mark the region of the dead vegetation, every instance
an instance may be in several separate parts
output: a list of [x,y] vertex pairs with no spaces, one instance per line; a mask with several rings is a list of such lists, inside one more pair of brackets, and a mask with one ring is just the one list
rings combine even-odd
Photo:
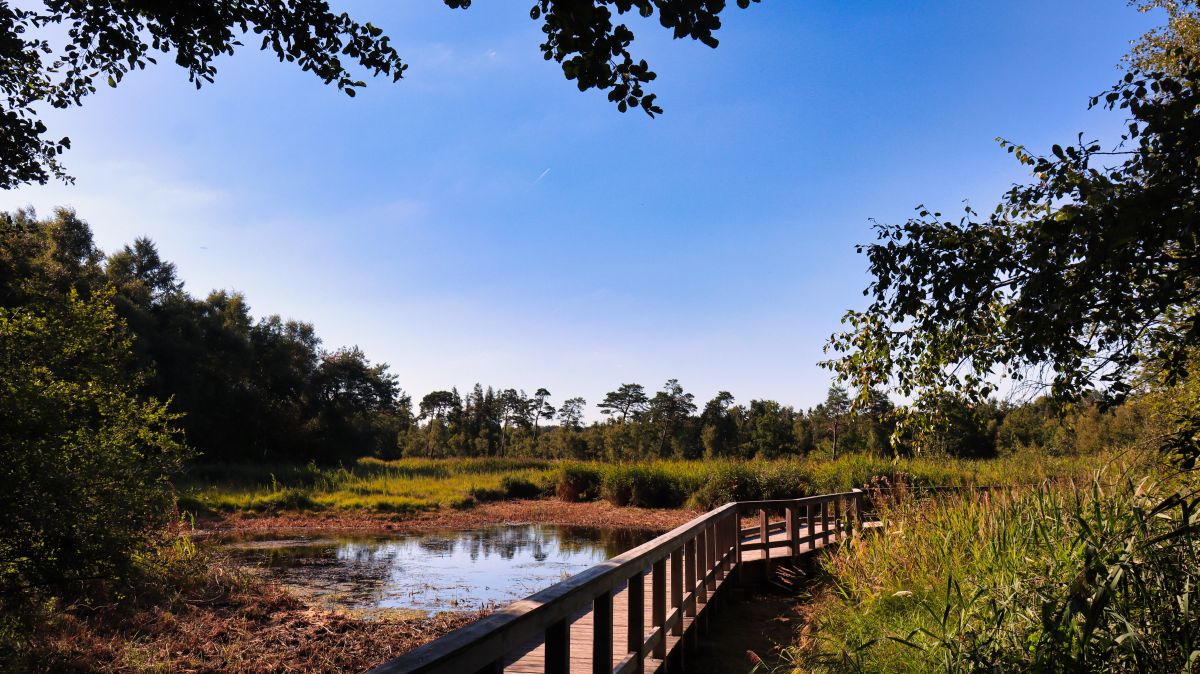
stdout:
[[621,528],[665,532],[694,518],[697,513],[689,510],[618,507],[603,501],[569,503],[551,499],[505,501],[483,504],[468,510],[446,508],[417,514],[384,514],[361,511],[309,512],[284,512],[273,514],[257,514],[237,513],[198,522],[198,534],[317,529],[326,530],[379,530],[400,533],[412,533],[443,530],[463,530],[496,525],[528,523],[573,526]]
[[83,603],[61,610],[46,611],[36,628],[0,660],[0,670],[23,672],[187,672],[301,673],[361,671],[478,619],[484,612],[456,612],[427,617],[389,620],[310,608],[280,587],[245,575],[210,559],[197,577],[177,585],[168,595],[159,587],[140,588],[139,595],[114,599],[108,604]]

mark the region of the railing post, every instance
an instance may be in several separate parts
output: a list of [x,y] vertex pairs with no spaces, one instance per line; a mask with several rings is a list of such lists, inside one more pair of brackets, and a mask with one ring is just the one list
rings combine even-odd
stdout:
[[813,501],[809,501],[809,504],[804,506],[804,510],[805,514],[808,514],[809,526],[809,550],[816,549],[817,545],[817,520],[816,515],[812,510],[817,504]]
[[712,571],[712,580],[709,581],[709,590],[715,590],[716,579],[721,578],[721,570],[720,561],[718,555],[718,539],[720,535],[720,530],[716,522],[708,530],[708,535],[705,537],[708,543],[707,564]]
[[785,518],[786,536],[789,546],[789,551],[790,555],[793,559],[799,555],[797,532],[797,507],[793,505],[785,508]]
[[696,583],[697,599],[698,603],[707,603],[708,598],[707,589],[707,577],[709,568],[707,558],[708,546],[707,537],[707,530],[703,528],[697,533],[696,544]]
[[688,617],[695,617],[697,606],[695,586],[696,582],[695,569],[696,563],[696,542],[695,538],[691,538],[685,544],[685,557],[684,561],[685,573],[685,586],[686,592],[691,594],[691,600],[685,608],[685,615]]
[[734,568],[735,580],[738,585],[743,585],[742,570],[742,544],[741,521],[741,509],[735,506],[733,510],[732,524],[734,552]]
[[759,538],[762,545],[763,557],[769,569],[769,557],[770,551],[769,546],[769,515],[766,508],[759,508]]
[[[570,641],[568,620],[564,618],[548,627],[545,633],[544,666],[546,674],[568,674],[570,666]],[[500,666],[495,672],[501,672],[504,667]]]
[[714,523],[713,530],[712,559],[710,563],[714,568],[715,572],[714,579],[717,581],[723,580],[725,575],[724,562],[724,543],[726,536],[726,528],[722,522],[718,521]]
[[628,580],[627,599],[628,614],[627,619],[627,651],[635,655],[636,664],[634,671],[639,673],[643,671],[643,661],[642,652],[645,638],[644,621],[644,590],[645,586],[644,569],[640,569]]
[[490,663],[480,670],[475,674],[503,674],[504,665],[503,658]]
[[829,523],[828,500],[822,500],[821,504],[822,542],[823,546],[827,546],[830,539]]
[[659,630],[661,637],[653,650],[653,656],[660,660],[665,658],[667,635],[666,630],[662,629],[666,618],[666,557],[654,562],[652,567],[651,616],[651,628]]
[[857,531],[861,531],[863,526],[863,517],[862,513],[863,501],[863,491],[860,489],[854,489],[854,517]]
[[608,590],[595,598],[593,602],[593,627],[592,656],[593,674],[612,674],[613,666],[613,598],[612,591]]
[[727,537],[726,550],[727,554],[726,563],[726,576],[732,576],[738,560],[736,554],[740,535],[740,525],[738,516],[735,510],[731,517],[727,517],[726,523]]
[[833,500],[835,529],[838,536],[838,540],[840,540],[843,529],[842,516],[841,499],[840,497]]
[[672,550],[670,558],[670,583],[671,607],[676,610],[678,617],[671,630],[673,636],[682,636],[683,618],[683,613],[681,609],[683,593],[683,547]]

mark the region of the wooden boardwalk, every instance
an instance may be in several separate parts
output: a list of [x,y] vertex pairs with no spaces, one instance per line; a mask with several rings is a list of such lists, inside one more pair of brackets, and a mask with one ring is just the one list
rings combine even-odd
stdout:
[[371,670],[371,674],[460,673],[564,674],[573,673],[618,674],[686,670],[688,646],[706,631],[709,612],[728,594],[727,587],[738,582],[745,564],[767,562],[767,566],[804,555],[834,543],[861,527],[861,492],[857,491],[791,500],[729,503],[649,542],[509,606],[496,613]]
[[[570,672],[592,672],[592,657],[593,611],[585,606],[570,618]],[[544,674],[545,646],[542,640],[534,640],[513,652],[505,661],[504,671],[519,674]],[[629,631],[628,609],[629,593],[627,584],[613,595],[613,633],[625,636]],[[620,663],[627,654],[625,641],[614,640],[612,658],[614,663]],[[799,554],[804,555],[826,545],[821,537],[813,543],[801,543]],[[777,525],[767,536],[774,543],[786,542],[787,532]],[[770,549],[771,558],[782,560],[791,556],[789,549],[781,545]],[[663,661],[651,657],[644,660],[644,672],[654,672],[660,669]],[[742,562],[762,560],[763,550],[751,550],[743,553]],[[757,529],[752,533],[743,534],[743,545],[754,545],[762,539]],[[667,634],[667,654],[673,652],[683,637]],[[643,596],[651,596],[653,589],[652,573],[643,578]],[[653,625],[652,607],[648,604],[643,607],[643,626]],[[730,576],[716,582],[712,594],[718,594],[725,583],[731,581]],[[697,618],[685,616],[683,632],[687,633]],[[666,584],[670,587],[671,577],[669,567],[666,572]],[[815,528],[819,536],[825,530],[818,523]],[[831,542],[837,540],[831,535]],[[705,608],[700,611],[702,618]]]

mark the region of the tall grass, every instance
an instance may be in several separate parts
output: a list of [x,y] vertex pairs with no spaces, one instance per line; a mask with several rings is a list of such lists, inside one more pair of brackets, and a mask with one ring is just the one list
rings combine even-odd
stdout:
[[1022,457],[985,461],[914,459],[896,460],[849,454],[834,460],[794,459],[767,461],[705,461],[661,460],[612,464],[596,462],[556,462],[547,460],[482,458],[376,460],[366,458],[346,467],[324,468],[313,465],[214,465],[193,467],[179,482],[183,507],[192,511],[258,511],[363,509],[384,512],[414,512],[442,507],[465,507],[483,501],[556,495],[566,501],[585,501],[602,498],[618,506],[711,508],[731,500],[787,498],[849,489],[883,481],[917,487],[979,485],[1030,484],[1049,478],[1082,475],[1095,459],[1077,458]]
[[1196,477],[1169,474],[1159,468],[1140,480],[1145,468],[1112,468],[1082,483],[1068,482],[1034,488],[939,498],[880,508],[885,525],[879,534],[864,536],[829,553],[824,563],[832,582],[813,607],[810,623],[798,646],[786,652],[782,668],[833,672],[1198,671],[1200,660],[1200,509]]
[[240,464],[200,467],[180,479],[180,506],[187,510],[236,511],[362,509],[383,512],[411,513],[443,507],[465,507],[482,500],[529,497],[531,484],[539,493],[548,492],[556,470],[548,461],[517,459],[409,459],[385,461],[367,458],[348,467],[324,468],[315,466],[267,465],[256,466]]

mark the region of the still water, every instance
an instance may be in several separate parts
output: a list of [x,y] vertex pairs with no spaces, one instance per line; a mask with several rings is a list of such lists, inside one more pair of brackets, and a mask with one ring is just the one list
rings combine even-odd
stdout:
[[474,530],[396,535],[348,535],[344,533],[256,537],[216,541],[238,564],[278,581],[315,603],[329,607],[368,612],[382,610],[432,612],[502,606],[540,590],[655,537],[652,532],[543,525],[513,525]]

